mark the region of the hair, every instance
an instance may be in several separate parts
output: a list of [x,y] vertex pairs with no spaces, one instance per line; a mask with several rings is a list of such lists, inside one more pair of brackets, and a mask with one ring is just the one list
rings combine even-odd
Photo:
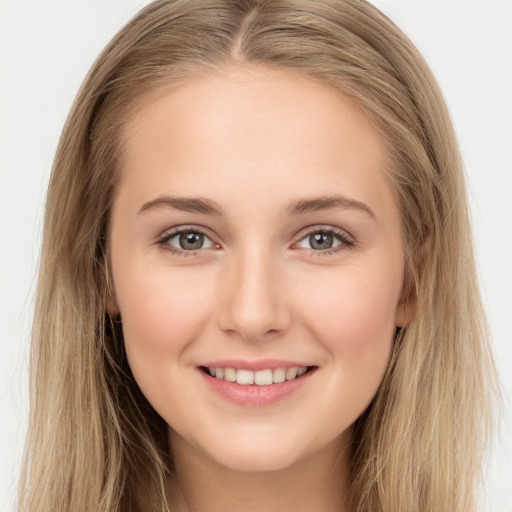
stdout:
[[299,74],[333,87],[352,100],[378,128],[388,148],[391,163],[386,170],[397,194],[401,215],[409,307],[415,312],[411,323],[398,331],[385,377],[370,406],[354,424],[351,458],[351,499],[356,512],[471,512],[476,510],[482,460],[492,425],[492,398],[496,390],[494,368],[477,285],[462,164],[454,132],[442,95],[425,61],[414,46],[388,18],[365,0],[159,0],[148,5],[115,36],[94,63],[75,100],[58,145],[48,193],[31,354],[31,413],[20,492],[19,511],[170,511],[166,489],[175,476],[164,421],[149,404],[133,379],[125,355],[120,323],[106,312],[113,290],[108,264],[109,217],[124,152],[120,139],[126,120],[138,105],[175,83],[231,65],[255,65]]

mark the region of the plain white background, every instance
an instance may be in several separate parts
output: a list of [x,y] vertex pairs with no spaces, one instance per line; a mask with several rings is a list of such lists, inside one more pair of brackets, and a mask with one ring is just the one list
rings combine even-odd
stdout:
[[[56,145],[67,113],[83,77],[101,49],[121,26],[148,2],[140,0],[0,0],[0,331],[1,335],[0,382],[0,511],[12,511],[28,411],[27,382],[28,343],[42,227],[45,193]],[[512,0],[373,0],[375,4],[393,19],[423,52],[441,84],[458,133],[467,171],[479,272],[505,398],[505,417],[502,423],[501,438],[495,441],[488,466],[483,510],[487,512],[512,512],[512,269],[512,156]]]

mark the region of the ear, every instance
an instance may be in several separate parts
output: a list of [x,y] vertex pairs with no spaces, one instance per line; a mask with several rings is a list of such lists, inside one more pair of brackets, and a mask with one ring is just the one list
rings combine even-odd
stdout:
[[107,313],[110,317],[114,317],[115,316],[120,312],[117,303],[117,301],[113,292],[113,290],[107,290],[107,296],[105,302],[105,309]]
[[416,285],[410,271],[410,267],[414,265],[417,277],[421,276],[431,245],[431,240],[428,236],[421,245],[417,248],[411,261],[406,266],[401,295],[396,309],[395,324],[398,327],[406,327],[413,321],[416,315],[417,301],[417,292]]
[[413,290],[414,287],[410,285],[409,279],[406,278],[403,285],[402,292],[396,311],[395,318],[395,323],[396,327],[406,327],[412,322],[415,316],[415,307],[416,305],[415,294]]
[[103,264],[104,270],[104,277],[105,299],[105,309],[108,315],[111,317],[117,316],[120,312],[116,297],[113,279],[109,264],[108,256],[106,256]]

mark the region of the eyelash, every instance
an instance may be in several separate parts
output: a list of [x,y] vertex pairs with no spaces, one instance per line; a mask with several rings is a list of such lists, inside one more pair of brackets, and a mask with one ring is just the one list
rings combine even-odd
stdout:
[[324,250],[319,250],[309,249],[312,251],[311,256],[326,256],[343,251],[353,249],[355,245],[355,240],[346,232],[337,228],[331,227],[328,228],[324,226],[312,226],[307,228],[297,243],[299,243],[306,238],[314,234],[332,235],[334,237],[340,240],[340,244],[332,248]]
[[[299,241],[294,244],[295,246],[311,235],[316,234],[331,235],[339,240],[341,243],[329,249],[322,250],[308,249],[311,251],[310,256],[325,256],[347,250],[352,250],[355,245],[355,240],[344,231],[336,228],[321,226],[311,226],[304,232]],[[167,243],[176,236],[186,233],[191,233],[200,234],[211,240],[211,239],[203,230],[193,226],[187,226],[166,233],[155,242],[164,250],[182,257],[196,256],[201,249],[193,250],[189,250],[179,249]],[[221,247],[213,241],[211,242],[216,248]]]
[[[156,244],[160,246],[163,250],[168,251],[179,256],[184,257],[195,256],[202,249],[193,250],[189,250],[179,249],[173,246],[168,243],[171,239],[177,236],[182,234],[189,233],[201,234],[206,238],[211,239],[203,230],[193,226],[187,226],[185,227],[179,228],[163,234],[163,236],[156,241]],[[212,243],[215,247],[219,247],[219,245],[212,241]]]

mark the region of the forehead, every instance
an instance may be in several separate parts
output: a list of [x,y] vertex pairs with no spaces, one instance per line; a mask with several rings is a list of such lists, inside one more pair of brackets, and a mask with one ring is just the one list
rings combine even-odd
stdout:
[[214,191],[222,202],[223,189],[212,186],[217,182],[247,189],[249,200],[252,185],[257,188],[259,182],[274,183],[299,196],[304,196],[313,187],[317,193],[328,195],[347,187],[355,199],[368,200],[364,196],[379,183],[389,188],[384,170],[387,162],[387,153],[383,139],[358,106],[339,92],[309,78],[264,68],[239,66],[195,77],[160,92],[136,109],[125,125],[122,140],[124,159],[121,171],[121,185],[130,183],[142,195],[158,195],[178,187],[183,194],[200,196]]

